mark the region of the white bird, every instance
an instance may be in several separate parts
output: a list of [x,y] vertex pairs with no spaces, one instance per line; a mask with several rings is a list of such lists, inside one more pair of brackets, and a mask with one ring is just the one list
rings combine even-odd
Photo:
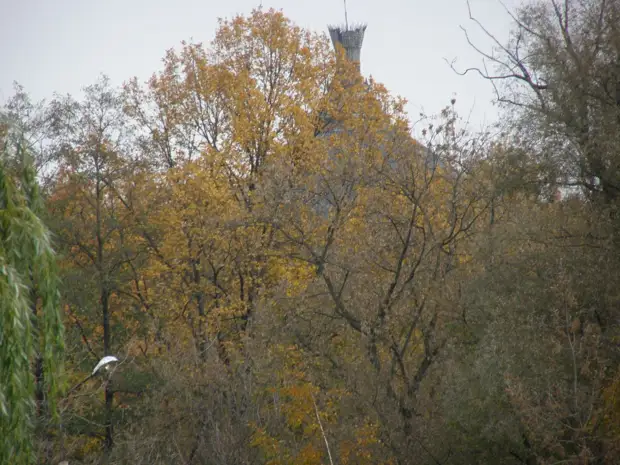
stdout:
[[113,356],[104,356],[98,363],[95,367],[93,371],[91,376],[93,376],[97,373],[99,369],[113,362],[118,362],[117,358]]

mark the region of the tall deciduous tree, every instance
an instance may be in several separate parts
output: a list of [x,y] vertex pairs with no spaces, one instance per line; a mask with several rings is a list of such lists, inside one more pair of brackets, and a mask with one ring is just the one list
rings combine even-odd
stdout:
[[[523,270],[518,278],[496,281],[488,301],[518,299],[507,306],[511,315],[525,302],[532,316],[514,321],[509,330],[494,326],[488,338],[495,338],[502,331],[513,334],[523,331],[517,345],[523,345],[523,333],[538,334],[537,342],[524,346],[539,353],[553,355],[533,358],[525,349],[517,351],[515,346],[492,363],[505,364],[505,385],[523,434],[522,447],[528,462],[558,459],[617,461],[617,446],[613,432],[618,416],[610,398],[617,392],[618,354],[617,283],[616,274],[618,250],[620,171],[620,4],[604,0],[529,1],[512,13],[513,27],[507,43],[500,42],[470,11],[470,18],[494,43],[494,50],[486,52],[472,44],[485,60],[484,70],[472,68],[492,83],[511,125],[508,132],[514,136],[512,149],[504,152],[504,161],[517,162],[524,169],[510,180],[506,175],[502,181],[504,194],[510,182],[512,192],[497,203],[507,215],[496,224],[493,243],[503,242],[504,263]],[[532,185],[550,201],[543,204],[527,195]],[[510,268],[499,267],[494,256],[495,278],[510,275]]]
[[485,64],[483,69],[471,68],[467,71],[476,71],[493,84],[498,101],[513,116],[510,120],[513,128],[517,128],[521,146],[527,148],[546,171],[540,175],[548,183],[580,187],[585,192],[608,201],[616,200],[620,191],[620,175],[618,155],[620,144],[620,9],[618,2],[603,0],[532,1],[518,8],[512,16],[513,26],[508,42],[504,44],[470,13],[470,18],[491,40],[495,47],[489,51],[483,51],[466,38],[482,56]]
[[[86,88],[82,102],[69,97],[53,100],[49,113],[61,166],[49,204],[53,219],[53,227],[63,248],[63,274],[75,284],[64,292],[64,302],[68,315],[73,322],[72,332],[77,332],[76,347],[90,359],[87,369],[103,356],[116,353],[131,336],[128,320],[120,335],[113,330],[123,319],[132,315],[133,306],[124,304],[123,295],[132,279],[125,275],[131,272],[131,265],[138,254],[132,246],[128,229],[132,215],[131,194],[131,166],[127,154],[127,127],[121,111],[120,98],[116,90],[104,76],[96,83]],[[106,450],[110,450],[113,443],[113,386],[107,382],[103,407],[104,443]]]

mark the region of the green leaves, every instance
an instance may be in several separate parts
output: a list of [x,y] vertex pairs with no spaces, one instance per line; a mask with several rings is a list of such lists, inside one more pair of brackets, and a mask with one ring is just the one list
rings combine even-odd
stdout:
[[0,256],[0,337],[0,462],[5,463],[26,464],[32,462],[32,429],[34,387],[33,377],[30,371],[30,361],[33,355],[32,332],[32,325],[27,291],[22,278],[11,264],[7,262],[5,257]]
[[31,363],[35,357],[41,357],[45,382],[43,390],[52,416],[56,415],[55,399],[60,389],[60,375],[63,347],[63,327],[59,310],[59,297],[54,255],[48,230],[30,207],[40,211],[42,204],[32,167],[28,159],[24,157],[23,177],[19,191],[0,162],[0,463],[23,464],[33,463],[33,432],[35,412],[35,382]]

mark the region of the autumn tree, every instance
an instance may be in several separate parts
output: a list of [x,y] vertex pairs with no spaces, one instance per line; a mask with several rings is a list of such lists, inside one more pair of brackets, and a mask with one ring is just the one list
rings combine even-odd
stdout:
[[[426,445],[415,442],[419,393],[446,340],[445,325],[455,317],[449,295],[458,300],[452,279],[467,260],[462,246],[486,208],[485,191],[476,191],[474,180],[464,168],[466,146],[457,138],[446,109],[444,132],[427,149],[411,140],[401,100],[391,98],[385,88],[356,74],[356,67],[329,51],[328,42],[294,26],[280,13],[259,11],[222,22],[210,49],[198,44],[184,44],[180,53],[168,51],[163,71],[152,78],[143,90],[135,80],[125,88],[125,110],[141,129],[142,147],[153,149],[153,163],[160,171],[152,183],[154,213],[151,218],[158,240],[145,239],[151,252],[150,278],[167,284],[151,285],[154,306],[176,335],[187,335],[197,360],[209,361],[204,350],[214,349],[220,364],[237,380],[233,367],[249,368],[264,356],[260,346],[265,337],[309,354],[320,347],[325,359],[343,358],[331,380],[314,373],[302,381],[279,380],[285,390],[296,384],[304,395],[291,397],[291,410],[302,409],[311,425],[306,452],[319,461],[325,452],[306,394],[313,393],[320,411],[322,395],[343,389],[355,392],[346,402],[367,402],[372,414],[350,418],[355,425],[385,425],[375,430],[391,448],[391,453],[403,456]],[[271,435],[286,434],[287,422],[255,423],[258,444],[267,444]],[[333,382],[356,372],[370,374],[347,383]],[[385,401],[370,409],[373,392],[379,392]],[[302,449],[291,443],[289,453],[298,460]],[[353,428],[341,431],[343,443],[350,440]],[[331,131],[334,120],[344,130]],[[265,396],[266,411],[272,402]],[[272,321],[272,313],[284,319]]]
[[[305,147],[312,144],[317,129],[319,105],[324,94],[332,60],[325,40],[293,25],[280,12],[256,10],[248,18],[239,16],[230,21],[221,21],[216,37],[208,50],[200,44],[184,44],[180,53],[171,50],[166,54],[164,70],[151,78],[143,90],[134,79],[125,89],[125,111],[138,126],[145,147],[156,147],[147,156],[155,165],[178,168],[178,172],[170,171],[169,179],[178,196],[198,194],[186,190],[182,177],[194,177],[187,169],[200,170],[197,176],[217,176],[212,185],[227,199],[215,199],[213,205],[222,209],[228,203],[237,216],[219,224],[215,230],[205,230],[209,234],[242,238],[235,245],[227,264],[223,266],[203,255],[211,248],[219,253],[219,247],[205,248],[205,240],[191,236],[206,229],[192,226],[192,222],[202,221],[187,209],[200,208],[198,199],[183,206],[168,202],[166,208],[172,208],[186,217],[188,243],[202,255],[191,258],[186,263],[190,266],[198,314],[204,315],[206,306],[221,306],[220,300],[230,300],[234,294],[244,321],[249,317],[265,274],[266,257],[259,252],[269,248],[272,235],[267,227],[246,216],[261,200],[256,198],[256,188],[266,165],[311,163],[300,155],[310,153]],[[206,285],[225,286],[215,294],[197,290]],[[180,231],[179,225],[172,222],[169,227]],[[160,260],[172,258],[156,253]]]
[[[347,102],[335,116],[342,129],[323,138],[325,156],[306,174],[298,190],[286,190],[285,171],[272,179],[277,212],[272,220],[281,236],[285,256],[306,266],[315,276],[296,299],[282,297],[273,304],[283,312],[282,333],[292,335],[290,341],[303,346],[318,357],[325,357],[333,367],[327,384],[337,379],[363,403],[370,421],[379,420],[380,437],[394,455],[402,460],[414,451],[432,461],[433,455],[421,434],[423,411],[429,406],[420,400],[429,392],[427,382],[449,336],[448,327],[460,318],[458,280],[467,270],[467,239],[475,231],[478,218],[487,211],[488,199],[484,190],[479,189],[465,166],[473,146],[453,129],[450,109],[445,111],[444,124],[432,132],[425,148],[411,139],[400,101],[389,96],[383,87],[373,82],[364,82],[345,75],[335,78],[331,90],[342,95],[332,100]],[[294,288],[294,282],[282,286]]]
[[466,71],[477,71],[493,84],[499,102],[518,119],[519,134],[528,136],[521,139],[545,166],[547,182],[579,186],[594,195],[601,193],[606,200],[615,199],[618,188],[617,162],[613,154],[617,152],[620,103],[620,78],[618,60],[620,53],[619,9],[617,3],[600,0],[572,1],[532,2],[518,8],[512,16],[513,28],[508,41],[505,45],[488,31],[470,11],[470,19],[490,38],[495,47],[489,53],[479,48],[467,38],[471,45],[479,51],[484,61],[484,68],[473,68]]
[[[156,171],[144,193],[152,209],[141,235],[150,255],[147,277],[148,305],[162,326],[151,349],[159,346],[168,357],[180,357],[189,350],[194,355],[182,364],[192,376],[203,367],[215,364],[229,387],[245,378],[250,363],[245,345],[258,304],[286,271],[274,248],[273,226],[254,213],[263,210],[265,190],[260,187],[275,167],[286,166],[293,170],[310,166],[316,154],[309,149],[320,129],[320,109],[334,61],[326,39],[294,26],[280,12],[255,10],[249,17],[239,16],[229,21],[221,21],[216,37],[208,49],[200,44],[184,44],[180,53],[169,51],[166,56],[164,70],[152,77],[144,89],[134,80],[125,87],[125,111],[137,128],[141,155]],[[205,440],[190,434],[187,438],[191,454],[204,453]],[[241,405],[231,412],[247,410],[251,393],[240,392]],[[200,378],[200,390],[215,386],[216,377]],[[222,392],[216,387],[222,405],[227,405],[235,394]],[[233,422],[240,422],[238,435],[247,425],[248,419],[242,415]],[[196,428],[213,428],[212,424],[204,423]]]
[[[617,416],[608,399],[615,390],[618,356],[614,341],[618,331],[613,303],[617,249],[617,167],[619,107],[618,40],[618,6],[615,2],[587,1],[531,2],[512,12],[513,28],[507,43],[502,43],[470,12],[470,18],[494,43],[493,51],[487,52],[470,42],[482,55],[485,67],[471,69],[490,81],[512,127],[503,162],[516,160],[525,169],[511,179],[512,203],[502,202],[507,215],[492,235],[504,243],[502,261],[522,271],[521,277],[500,278],[511,269],[494,266],[498,298],[529,301],[528,318],[513,320],[507,333],[538,334],[537,343],[526,344],[520,351],[517,345],[493,363],[510,358],[510,366],[504,365],[505,385],[522,435],[523,461],[588,460],[611,463],[617,460],[617,448],[608,429]],[[541,195],[534,199],[523,194],[534,187]],[[508,306],[510,314],[521,305],[514,300]],[[544,389],[540,383],[544,376],[548,381]],[[508,178],[499,181],[506,187]],[[498,333],[497,326],[488,335]]]
[[[50,213],[53,218],[53,227],[62,246],[63,257],[62,270],[64,279],[73,284],[65,290],[63,303],[67,318],[71,322],[72,360],[88,360],[83,369],[90,371],[94,363],[105,355],[118,355],[137,332],[138,326],[135,318],[142,314],[142,308],[133,304],[132,279],[141,253],[132,240],[131,228],[133,215],[131,191],[133,167],[129,154],[128,131],[121,112],[120,98],[104,76],[95,84],[86,88],[84,99],[79,102],[70,97],[58,98],[50,104],[49,116],[54,133],[54,144],[59,149],[60,169],[50,196]],[[101,422],[104,426],[104,446],[109,451],[113,442],[113,417],[114,387],[107,382]],[[83,377],[79,370],[75,370],[76,377]]]

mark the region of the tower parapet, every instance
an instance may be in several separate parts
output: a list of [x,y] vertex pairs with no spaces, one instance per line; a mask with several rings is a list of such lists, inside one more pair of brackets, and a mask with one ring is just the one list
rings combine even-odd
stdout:
[[346,26],[327,26],[334,46],[337,52],[339,46],[344,48],[346,59],[355,64],[358,70],[360,70],[361,52],[365,31],[367,26],[364,24],[350,27]]

